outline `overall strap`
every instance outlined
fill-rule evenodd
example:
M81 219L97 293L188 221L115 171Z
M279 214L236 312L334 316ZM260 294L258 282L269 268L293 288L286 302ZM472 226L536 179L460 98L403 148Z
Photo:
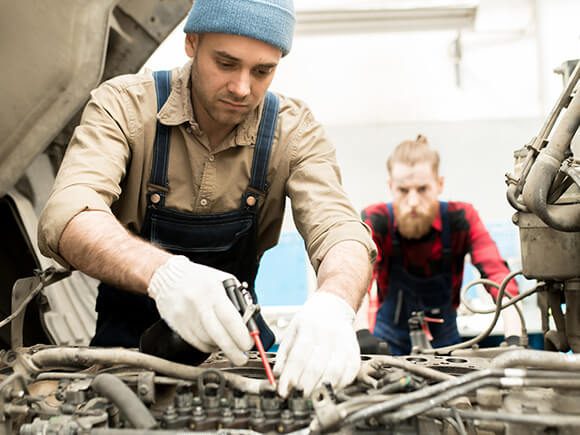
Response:
M391 256L393 262L402 262L402 254L400 244L400 240L397 234L394 223L394 210L393 203L387 203L386 205L388 209L389 215L389 226L391 234L392 248L390 258Z
M274 136L276 127L279 107L279 102L278 98L275 94L268 92L265 97L260 124L259 127L254 152L250 182L248 190L244 196L244 204L252 208L256 206L256 194L263 194L267 188L267 179L268 165Z
M451 260L452 256L451 247L451 234L450 221L448 211L448 203L444 201L440 201L440 214L442 222L442 257L444 272L451 273Z
M153 153L152 167L149 182L151 189L148 195L148 201L153 203L158 206L163 206L168 188L167 170L169 153L170 127L157 120L156 127L156 132ZM171 71L157 71L153 73L157 99L157 112L159 112L167 100L171 90ZM157 195L153 201L151 199L153 195Z

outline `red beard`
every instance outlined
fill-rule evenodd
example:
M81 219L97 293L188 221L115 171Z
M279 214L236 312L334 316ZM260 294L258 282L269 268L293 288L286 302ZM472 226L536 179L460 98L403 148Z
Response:
M405 214L401 214L400 210L397 204L394 205L394 211L397 224L397 228L399 232L404 238L411 239L418 239L424 236L428 233L437 214L438 207L438 203L434 203L429 208L426 213L416 211L414 216L409 212Z

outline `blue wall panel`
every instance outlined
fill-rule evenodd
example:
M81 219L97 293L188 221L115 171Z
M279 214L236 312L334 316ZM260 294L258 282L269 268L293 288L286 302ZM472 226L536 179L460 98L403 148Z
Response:
M256 290L260 304L264 306L289 305L302 305L308 293L307 270L307 258L302 238L296 231L281 234L279 244L265 253L262 259L256 282Z

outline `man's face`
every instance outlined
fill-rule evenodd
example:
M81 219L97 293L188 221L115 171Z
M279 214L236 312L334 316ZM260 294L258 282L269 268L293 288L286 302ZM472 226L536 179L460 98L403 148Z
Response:
M266 43L246 37L226 34L209 33L201 35L191 34L186 36L186 53L193 58L192 75L192 92L195 115L202 128L223 128L230 129L244 120L258 105L264 96L272 80L281 55L280 50Z
M441 193L443 188L443 178L434 173L431 163L427 162L422 162L411 166L400 162L395 162L392 166L389 184L393 197L394 211L398 229L403 237L411 239L417 239L427 234L437 214L438 206L438 197Z

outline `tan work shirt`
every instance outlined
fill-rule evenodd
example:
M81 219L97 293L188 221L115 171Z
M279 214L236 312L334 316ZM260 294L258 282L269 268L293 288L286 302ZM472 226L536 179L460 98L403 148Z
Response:
M39 243L41 252L69 266L58 254L59 240L66 225L77 214L86 210L99 210L113 213L120 222L134 233L139 233L145 214L157 118L163 124L171 126L170 151L168 170L169 192L166 197L166 207L197 214L215 214L240 208L242 195L249 184L254 148L262 104L221 143L213 149L194 118L190 87L191 63L172 71L172 91L167 101L158 114L154 81L151 73L121 76L106 82L94 90L71 140L51 194L39 221ZM370 258L374 260L376 252L368 227L362 222L345 195L335 157L335 149L308 108L300 101L280 96L280 108L267 176L268 190L259 203L258 256L275 245L279 238L283 218L286 194L290 199L295 223L304 240L311 262L316 270L330 248L341 241L352 240L362 243L368 250Z

